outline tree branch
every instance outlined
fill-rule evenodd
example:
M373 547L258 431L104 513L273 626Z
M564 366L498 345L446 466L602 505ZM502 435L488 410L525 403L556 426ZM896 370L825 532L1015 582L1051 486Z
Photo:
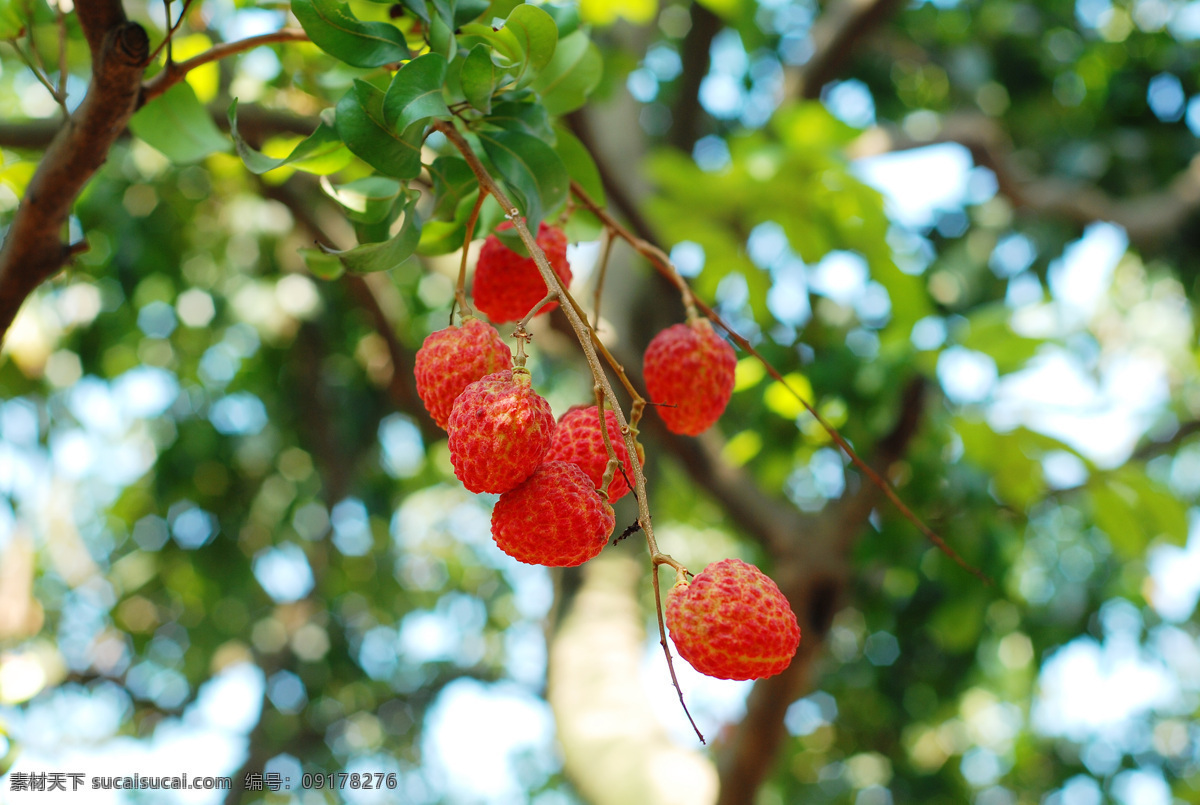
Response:
M1022 167L1015 156L1012 142L997 121L979 114L963 113L946 117L937 132L927 139L916 139L894 127L878 127L866 132L849 146L848 155L853 159L945 143L957 143L968 149L977 165L988 168L996 175L999 191L1017 207L1038 216L1051 216L1083 226L1096 221L1110 221L1124 228L1131 242L1141 247L1160 247L1163 241L1178 237L1189 217L1200 208L1200 157L1195 158L1163 190L1127 199L1115 199L1093 184L1059 177L1039 177Z
M188 72L206 64L267 44L298 41L309 41L307 34L302 29L284 29L232 42L219 44L205 52L183 62L168 62L163 71L144 83L138 103L139 108L154 99L185 78Z
M65 125L58 130L28 186L0 251L0 340L7 331L24 300L42 282L57 272L87 246L63 242L63 231L76 198L107 157L111 145L122 132L134 110L149 47L149 40L141 25L127 21L119 2L86 2L77 7L79 19L92 50L93 78L84 100Z
M828 7L813 26L811 35L814 42L814 53L796 75L797 95L810 101L819 98L823 86L838 76L860 41L885 21L904 5L903 0L842 0Z

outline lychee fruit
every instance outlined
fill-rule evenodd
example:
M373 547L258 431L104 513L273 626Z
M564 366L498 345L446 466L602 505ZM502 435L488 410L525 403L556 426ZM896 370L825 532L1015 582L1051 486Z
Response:
M547 295L548 289L532 257L523 257L505 246L496 235L492 233L484 242L475 268L472 295L476 307L494 322L518 321L524 318L537 303ZM572 273L566 257L567 239L562 230L543 223L540 224L536 241L565 287L570 284ZM553 301L543 306L537 313L546 313L558 305ZM512 222L503 222L496 230L512 228Z
M600 429L596 405L574 407L560 417L554 432L550 449L544 460L561 460L577 464L598 489L602 481L608 459ZM632 478L632 472L628 460L628 453L616 415L612 410L605 410L605 419L609 435L617 460L621 462L627 474ZM629 485L619 468L611 480L607 491L609 503L614 502L629 492Z
M512 368L512 354L495 329L483 321L473 317L464 317L462 326L452 326L430 334L416 354L414 371L417 391L426 409L438 425L445 430L454 401L467 385L487 375Z
M657 334L651 341L644 354L644 374L647 391L657 412L671 432L686 435L697 435L713 425L723 412L732 394L735 378L736 356L732 346L718 335L707 320L700 319L674 325Z
M540 465L528 479L515 488L501 495L494 507L491 521L493 539L504 552L523 563L559 567L577 566L601 553L614 529L615 521L613 510L581 468L567 461L546 461Z
M456 475L468 490L479 493L503 493L517 486L532 474L548 450L554 426L554 419L549 405L531 386L531 378L527 369L520 367L490 374L468 385L454 402L448 422L450 459Z
M668 595L664 617L679 654L701 673L717 678L740 680L764 678L780 673L790 664L800 642L800 631L796 617L775 582L757 568L738 559L726 559L711 564L688 584L683 573Z

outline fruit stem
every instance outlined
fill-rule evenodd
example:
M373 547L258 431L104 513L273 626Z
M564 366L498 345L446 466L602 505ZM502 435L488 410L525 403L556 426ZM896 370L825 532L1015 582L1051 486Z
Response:
M615 232L610 228L606 227L604 231L604 244L598 269L596 285L594 292L592 329L595 330L599 327L602 292L610 256L615 240Z
M667 639L658 569L658 565L652 561L652 585L655 599L656 611L660 635L660 643L664 652L670 677L678 695L682 707L697 736L702 744L706 744L704 737L687 707L682 690L675 672L672 657ZM654 559L665 555L655 553Z
M461 253L461 258L455 294L455 300L462 311L462 317L472 315L473 311L466 298L465 286L467 263L469 248L473 238L474 231L483 203L488 195L488 191L481 186L479 194L467 222L465 235ZM454 305L452 304L450 315L450 324L453 325Z
M610 230L618 235L658 268L660 272L676 286L680 293L689 323L700 318L692 291L667 254L658 247L636 236L600 207L575 180L571 180L570 186L572 194Z
M486 189L507 212L548 288L558 293L559 298L568 301L561 307L574 332L591 370L596 384L601 387L616 416L630 457L638 455L635 433L624 416L612 386L599 360L595 343L599 340L580 315L578 306L570 296L526 225L524 219L475 154L470 145L454 124L443 120L435 120L432 127L441 132L470 166L482 188ZM634 460L630 462L635 484L634 491L638 506L638 520L645 535L652 560L652 574L661 641L672 679L682 704L683 694L676 678L667 639L657 575L657 564L652 559L661 555L654 537L646 489L646 480L640 461ZM690 290L675 271L689 314L695 315ZM703 743L703 738L684 704L684 710ZM645 248L652 249L670 266L670 261L658 250L645 243ZM572 186L582 193L582 189L572 182ZM602 220L611 221L611 215Z
M558 298L558 292L554 290L550 290L547 295L535 304L532 308L520 321L517 326L519 330L524 330L533 317L541 310L544 305Z
M607 456L607 462L599 489L602 498L611 502L611 497L608 492L616 472L620 466L620 462L616 456L607 427L607 421L603 388L598 384L593 387L597 405L600 431Z
M697 309L708 319L726 331L737 346L757 359L771 378L779 382L815 419L835 443L846 455L890 501L904 518L908 520L936 547L962 568L990 586L995 584L983 571L970 564L905 505L891 485L861 458L835 428L783 378L781 374L752 344L739 334L715 311L701 300L694 299L689 290L684 296L689 322L697 318ZM678 286L687 287L686 282L660 249L633 235L594 201L578 183L572 180L571 192L588 210L650 260L659 272Z

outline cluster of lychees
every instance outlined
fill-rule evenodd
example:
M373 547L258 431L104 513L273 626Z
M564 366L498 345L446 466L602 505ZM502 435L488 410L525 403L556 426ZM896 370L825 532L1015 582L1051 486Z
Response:
M572 407L556 423L547 402L534 389L522 355L515 366L512 353L492 326L467 314L461 324L430 334L417 354L415 372L418 393L434 420L448 432L451 461L456 475L472 492L499 494L491 519L492 538L503 551L521 562L557 567L576 566L599 554L614 531L613 503L630 491L629 455L618 419L612 410L603 411L604 428L619 467L602 490L610 462L597 405ZM665 617L681 655L704 674L730 679L761 678L785 669L800 642L797 621L776 584L754 567L733 559L715 563L689 583L683 573L669 595ZM672 326L655 336L645 353L644 372L647 389L669 431L695 436L718 420L732 394L736 359L733 349L704 319ZM494 321L522 320L548 293L532 259L515 254L493 234L486 239L476 266L472 293L476 307ZM536 242L565 286L571 279L562 230L541 224ZM536 312L545 313L558 304L550 301Z

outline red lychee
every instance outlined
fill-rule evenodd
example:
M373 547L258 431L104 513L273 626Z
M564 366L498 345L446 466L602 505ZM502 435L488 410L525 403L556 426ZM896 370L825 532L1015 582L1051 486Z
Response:
M679 654L701 673L718 678L739 680L764 678L780 673L790 664L800 642L800 631L796 617L775 582L755 567L737 559L727 559L711 564L688 584L681 576L668 595L664 617Z
M711 426L722 414L732 394L735 378L736 356L732 346L718 335L706 319L671 326L656 335L647 347L644 357L644 374L647 391L652 401L661 404L654 407L672 433L696 436Z
M471 383L487 375L512 368L512 352L493 327L475 317L465 317L461 326L452 326L430 334L416 354L414 371L417 391L427 410L440 427L445 429L455 398Z
M599 554L614 530L615 520L612 508L595 489L595 485L576 464L563 461L546 461L540 465L528 479L515 488L501 495L492 512L492 536L501 550L521 562L556 567L576 566Z
M468 490L479 493L503 493L515 487L531 475L548 450L555 421L548 403L532 388L529 372L524 367L493 373L468 385L454 402L448 423L450 457L456 475Z
M560 418L553 434L551 446L544 460L568 461L581 467L597 489L602 481L608 459L600 429L596 405L572 408ZM617 418L613 411L605 410L605 419L609 435L616 456L632 481L633 473L628 461L628 454ZM614 502L629 492L629 486L619 468L607 489L609 502Z
M549 292L542 278L532 257L522 257L505 246L493 233L485 241L476 264L472 290L474 305L494 322L520 321ZM572 273L566 257L567 239L562 230L548 226L544 222L540 224L536 241L565 287L572 280ZM557 306L557 302L549 302L537 312L545 313ZM496 230L512 228L512 222L503 222Z

